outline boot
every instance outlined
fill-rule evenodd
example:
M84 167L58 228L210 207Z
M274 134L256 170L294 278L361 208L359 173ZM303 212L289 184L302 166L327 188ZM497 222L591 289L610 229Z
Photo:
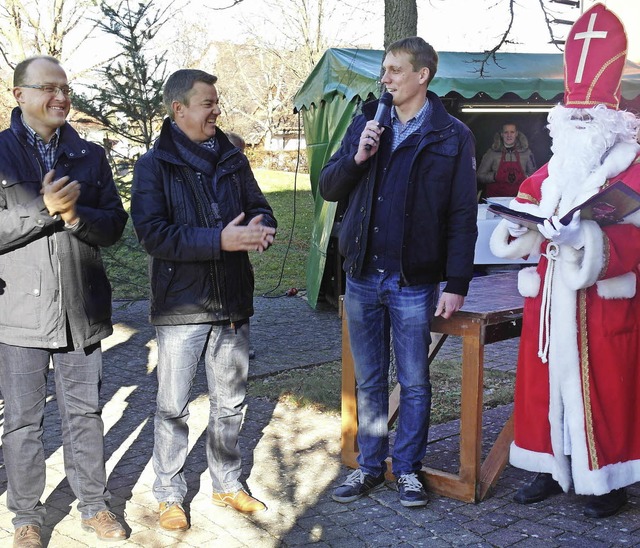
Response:
M561 493L562 489L549 473L538 473L532 482L520 488L514 496L514 501L520 504L528 504L542 501L551 496Z
M591 518L602 518L611 516L619 512L627 502L628 498L627 493L625 488L621 488L612 491L606 494L598 496L591 496L584 508L584 515Z

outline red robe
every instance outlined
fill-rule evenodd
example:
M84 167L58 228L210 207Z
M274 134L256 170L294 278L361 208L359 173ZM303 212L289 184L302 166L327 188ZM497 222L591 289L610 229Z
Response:
M580 251L561 244L553 262L544 256L550 243L534 230L516 238L510 238L505 220L497 226L491 239L491 250L496 256L516 258L539 252L543 254L537 267L524 268L519 274L519 289L525 298L523 325L517 368L515 399L515 437L510 454L510 464L530 471L551 473L566 492L572 483L576 493L600 495L640 480L640 227L640 211L626 217L622 224L601 227L592 221L581 221L585 245ZM589 196L577 194L572 201L563 201L562 193L569 193L548 178L548 166L544 166L523 183L511 206L546 218L557 212L560 216ZM640 192L640 158L635 156L638 149L630 145L603 168L605 185L620 180ZM546 315L543 303L545 278L550 285ZM548 353L538 354L548 340ZM547 317L548 327L540 322Z

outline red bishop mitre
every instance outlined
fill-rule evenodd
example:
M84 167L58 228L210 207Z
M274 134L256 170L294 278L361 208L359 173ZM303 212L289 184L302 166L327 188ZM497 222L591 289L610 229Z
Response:
M565 86L564 103L567 108L591 108L601 103L610 109L619 109L621 81L627 53L627 38L623 25L617 16L603 5L598 3L582 14L572 27L566 41L564 56L564 76Z

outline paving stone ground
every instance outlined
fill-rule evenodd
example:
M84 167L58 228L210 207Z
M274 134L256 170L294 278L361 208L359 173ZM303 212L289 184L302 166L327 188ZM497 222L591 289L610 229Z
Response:
M186 532L168 533L157 528L157 505L151 493L154 398L156 389L155 366L157 359L154 332L146 320L147 302L115 303L115 333L104 343L104 382L103 386L106 456L113 510L126 524L130 537L120 546L257 548L303 546L344 547L383 547L516 546L520 548L558 546L602 547L640 546L640 487L630 487L630 503L620 515L604 520L591 520L582 516L583 498L572 494L557 496L537 505L523 506L511 502L514 491L531 476L508 465L491 497L477 505L433 495L426 509L403 509L394 490L386 488L351 504L341 505L331 501L331 490L350 471L340 463L340 418L335 415L293 408L248 396L241 442L244 456L244 479L253 493L268 504L269 511L250 517L210 505L211 482L206 469L204 431L209 411L204 374L198 375L190 408L190 449L186 470L189 489L185 503L193 526ZM251 376L260 377L288 369L323 363L341 358L340 321L334 308L311 309L303 298L256 298L256 315L252 324L252 343L258 356L251 363ZM45 443L48 469L47 488L42 500L47 508L47 522L43 534L46 546L72 548L102 545L92 535L81 530L75 499L64 476L59 421L52 383L45 419ZM435 467L456 471L459 423L454 421L431 428L427 461ZM508 370L514 369L517 340L489 345L485 351L485 366ZM0 546L10 546L13 533L10 513L6 507L6 477L0 460ZM512 409L506 406L485 412L484 426L486 452ZM460 358L460 343L451 338L443 349L447 358Z

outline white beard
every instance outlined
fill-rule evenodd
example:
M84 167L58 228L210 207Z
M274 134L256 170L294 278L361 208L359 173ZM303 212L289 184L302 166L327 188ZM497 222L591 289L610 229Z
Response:
M548 197L555 196L552 200L558 208L558 214L562 214L597 192L606 181L608 170L603 169L603 163L616 143L635 143L637 124L635 117L626 112L597 107L590 109L569 109L558 105L550 113L548 126L553 143L551 148L553 155L549 162L549 176L544 185L549 193ZM587 121L571 119L575 115L588 115L592 118ZM553 205L547 202L548 207Z
M566 177L563 185L569 183L573 186L585 179L601 164L601 160L606 152L613 144L612 140L603 134L600 127L596 124L585 124L579 121L565 120L562 124L553 128L552 133L556 134L553 138L553 144L551 148L553 155L551 161L557 174Z

